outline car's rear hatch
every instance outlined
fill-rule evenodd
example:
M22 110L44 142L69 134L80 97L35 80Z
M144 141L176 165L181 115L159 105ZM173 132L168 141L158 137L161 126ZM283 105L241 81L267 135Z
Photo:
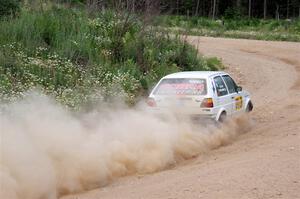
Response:
M162 107L183 108L189 108L200 107L201 103L205 97L207 93L207 87L205 79L188 78L172 78L168 79L163 79L151 94L154 99L157 107Z
M155 96L155 102L157 107L164 107L183 108L187 108L196 107L200 107L202 100L203 102L204 97L202 96Z

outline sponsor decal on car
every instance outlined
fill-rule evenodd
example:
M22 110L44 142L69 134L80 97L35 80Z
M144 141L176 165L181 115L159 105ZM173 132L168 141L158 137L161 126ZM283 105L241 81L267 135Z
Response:
M235 97L236 110L238 110L242 109L243 105L243 100L242 96L239 96Z

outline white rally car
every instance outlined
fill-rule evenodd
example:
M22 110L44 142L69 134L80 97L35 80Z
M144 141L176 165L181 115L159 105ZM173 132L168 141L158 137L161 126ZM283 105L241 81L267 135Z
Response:
M189 72L181 72L168 75L162 78L152 90L148 98L147 103L151 108L151 110L159 111L170 110L175 111L177 113L188 115L194 118L208 118L216 121L223 122L227 116L237 115L242 112L250 112L253 108L249 93L236 84L232 78L227 73L218 71L193 71Z

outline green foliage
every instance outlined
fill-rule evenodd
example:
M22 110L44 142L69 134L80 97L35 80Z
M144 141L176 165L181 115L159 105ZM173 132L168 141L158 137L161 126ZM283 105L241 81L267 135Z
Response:
M0 21L0 42L0 95L3 100L9 100L13 97L18 97L28 90L34 88L39 88L44 92L55 96L57 100L70 107L79 107L83 104L89 104L99 100L107 100L117 96L121 97L129 103L134 103L137 96L142 94L163 76L169 73L182 70L216 70L220 65L220 61L212 62L198 56L197 51L179 38L149 28L145 28L141 22L136 16L129 16L125 13L121 15L109 10L98 13L91 17L85 11L78 9L54 8L39 13L23 9L18 18Z
M224 15L224 19L230 20L234 20L232 19L236 20L241 19L242 16L239 10L240 9L229 7L231 8L227 8L225 11Z
M0 18L4 16L8 16L10 15L15 16L20 10L20 0L0 0Z

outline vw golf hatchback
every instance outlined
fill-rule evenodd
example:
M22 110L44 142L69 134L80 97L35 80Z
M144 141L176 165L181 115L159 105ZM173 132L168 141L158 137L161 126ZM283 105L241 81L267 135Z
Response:
M234 80L227 73L218 71L194 71L190 72L181 72L168 75L162 78L153 89L148 98L147 103L154 111L174 110L178 113L191 116L193 118L206 119L208 118L216 121L223 122L225 118L243 112L248 112L252 111L253 107L249 93L236 84Z

